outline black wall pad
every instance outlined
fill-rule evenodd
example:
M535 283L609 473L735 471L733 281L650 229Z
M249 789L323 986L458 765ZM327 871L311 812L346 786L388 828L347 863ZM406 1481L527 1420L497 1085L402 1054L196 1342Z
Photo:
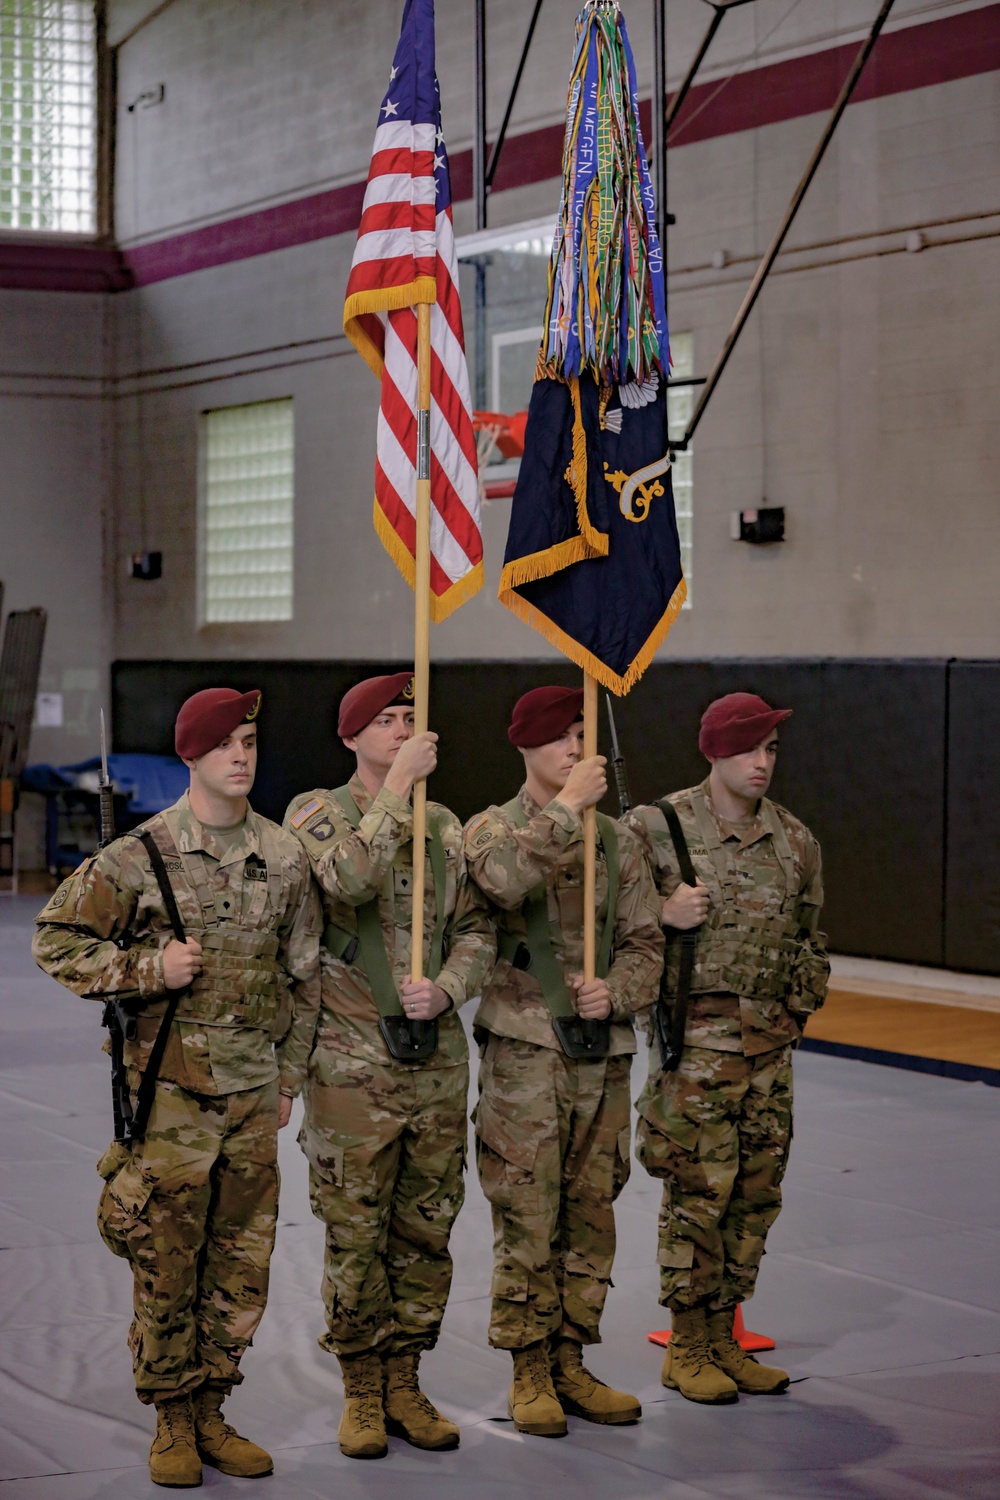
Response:
M724 692L747 689L796 712L785 728L774 794L810 825L824 846L827 904L824 922L836 951L931 965L944 962L943 923L946 663L937 661L721 659L655 663L629 697L614 704L633 800L642 801L699 781L708 769L697 752L698 722L706 704ZM345 781L353 763L335 736L336 706L344 690L365 676L402 668L400 662L342 663L293 661L119 661L113 665L114 749L171 754L173 720L182 698L201 687L220 685L262 689L261 762L254 802L261 812L279 819L294 793ZM512 704L520 693L543 682L579 683L580 672L563 662L479 662L444 662L431 667L431 723L442 735L440 763L430 793L463 817L512 795L520 782L520 759L505 737ZM994 946L991 961L976 966L1000 971L1000 953ZM608 734L602 705L601 748L607 751Z
M949 966L995 973L1000 971L1000 662L953 662L949 671L948 827L945 890L945 955Z
M633 798L645 800L701 779L707 768L695 747L701 710L713 697L735 690L754 691L776 706L791 706L796 712L782 729L782 749L772 793L812 828L823 846L826 895L824 924L837 951L935 965L943 963L942 919L946 672L945 662L748 660L655 663L617 713L619 734L628 762Z

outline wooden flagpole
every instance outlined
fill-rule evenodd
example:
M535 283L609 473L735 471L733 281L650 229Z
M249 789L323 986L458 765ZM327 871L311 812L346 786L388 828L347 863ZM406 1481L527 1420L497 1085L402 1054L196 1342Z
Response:
M417 469L416 492L414 684L414 733L421 734L428 730L429 700L430 557L430 386L431 366L430 303L418 303L417 308ZM420 779L413 786L413 889L411 933L411 976L415 981L424 977L423 947L424 939L426 810L426 779ZM595 683L595 734L596 730L596 687Z
M589 981L595 979L596 939L596 808L591 806L584 810L584 978ZM584 672L584 737L583 752L585 758L595 756L598 752L598 686L596 678Z

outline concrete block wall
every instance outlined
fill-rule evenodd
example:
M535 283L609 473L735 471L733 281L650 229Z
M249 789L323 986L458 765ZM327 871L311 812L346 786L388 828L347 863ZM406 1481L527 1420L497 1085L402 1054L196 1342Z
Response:
M853 104L804 204L789 246L816 247L782 257L695 439L695 598L663 647L664 656L771 654L996 655L1000 640L991 580L1000 557L993 475L1000 301L995 240L968 236L1000 227L1000 73L988 73ZM338 333L353 234L343 234L160 282L114 299L120 375L116 429L123 470L116 539L119 554L136 544L136 389L144 411L147 532L167 558L162 583L118 582L115 647L118 656L393 657L407 651L412 601L374 536L370 519L377 385ZM130 244L366 175L374 118L398 24L398 4L254 6L253 13L207 0L178 0L121 50L121 99L162 80L167 99L140 119L152 195L137 219L129 185L129 127L120 134L119 231ZM296 608L290 624L197 629L194 561L198 413L209 406L292 394L296 404ZM823 124L821 113L671 149L671 323L694 336L696 370L709 367ZM708 78L854 41L871 20L871 4L804 1L786 21L787 5L760 0L728 17L711 52ZM494 599L507 524L506 502L493 502L484 515L488 583L481 595L432 636L437 657L548 657L550 648ZM545 8L513 124L514 131L560 118L575 4ZM453 155L470 140L472 101L472 8L445 0L436 8L447 139ZM490 6L491 125L498 120L530 6ZM787 507L788 542L757 550L729 540L729 513L767 501ZM489 220L496 226L555 211L559 184L553 179L494 195ZM680 72L706 22L703 6L670 6L670 71ZM915 2L898 6L893 26L916 25L965 8ZM650 72L647 6L628 7L640 71ZM924 233L929 248L908 254L906 233ZM457 221L469 227L471 205L458 204ZM136 365L136 321L146 330Z
M40 689L63 694L64 727L33 729L31 759L65 764L96 752L99 708L108 706L108 664L112 651L113 622L107 578L107 525L112 473L107 386L107 301L99 295L0 291L0 577L5 587L3 612L42 606L48 613Z

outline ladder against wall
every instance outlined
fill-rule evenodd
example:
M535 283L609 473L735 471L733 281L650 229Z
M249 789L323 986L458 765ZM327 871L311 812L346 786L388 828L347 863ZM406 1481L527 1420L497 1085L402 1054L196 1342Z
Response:
M6 887L14 894L17 890L16 821L18 797L18 782L27 758L35 700L37 692L47 616L42 607L9 612L7 617L0 654L0 888Z

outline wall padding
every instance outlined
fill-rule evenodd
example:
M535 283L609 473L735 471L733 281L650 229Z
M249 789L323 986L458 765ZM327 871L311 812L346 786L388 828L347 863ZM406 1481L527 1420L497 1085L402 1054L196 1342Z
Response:
M946 962L944 923L947 689L948 665L945 661L722 659L654 664L630 697L615 704L633 801L646 800L700 780L707 769L696 748L698 722L705 704L724 692L748 689L796 712L785 728L773 794L807 822L823 845L827 903L824 922L836 951L932 965ZM176 706L191 691L217 684L262 688L261 755L254 805L276 819L296 792L345 780L353 764L334 734L337 702L347 688L362 677L400 668L400 663L120 661L112 667L115 749L169 753ZM442 735L439 766L431 792L463 817L512 795L520 783L520 761L505 737L510 710L518 694L542 682L577 682L576 670L563 664L451 662L432 667L432 724ZM979 914L970 909L963 919L959 891L949 909L949 963L1000 972L996 933L1000 925L1000 868L996 836L986 848L983 831L997 822L1000 783L990 785L957 821L955 810L979 764L972 754L990 727L1000 732L1000 665L991 677L974 667L956 690L969 731L954 734L947 780L955 839L962 841L966 890L978 869L993 871L992 940L981 939ZM600 736L605 751L608 738L602 695ZM980 700L993 689L993 707Z

